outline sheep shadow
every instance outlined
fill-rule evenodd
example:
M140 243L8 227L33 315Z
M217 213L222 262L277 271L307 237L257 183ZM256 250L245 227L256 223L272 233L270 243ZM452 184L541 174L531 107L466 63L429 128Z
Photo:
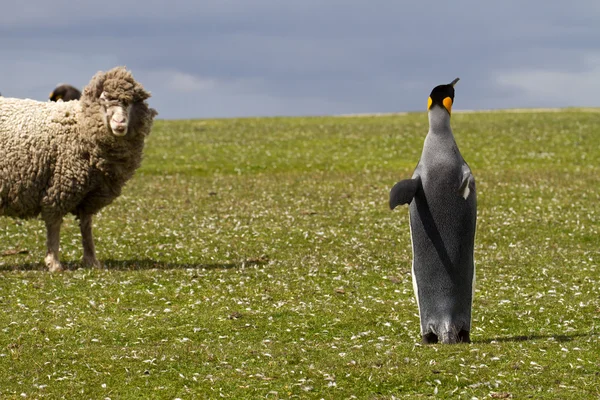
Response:
M221 270L242 268L252 266L260 266L268 263L267 259L258 258L260 259L247 259L242 261L222 263L186 263L166 262L149 259L116 260L110 259L102 261L107 270L127 271L144 270L151 270L155 269L160 270L183 269Z
M253 266L261 266L267 264L269 260L263 257L251 258L242 261L221 263L186 263L166 262L158 260L148 259L138 259L122 260L110 259L100 260L107 271L130 271L190 269L215 270L238 269ZM43 262L35 263L11 264L0 266L0 272L13 271L48 271ZM62 261L63 266L66 271L71 271L83 269L90 269L82 266L81 262L75 261Z
M587 337L592 335L592 333L574 333L570 334L564 334L554 335L550 334L546 335L533 334L525 335L519 335L503 337L499 337L472 341L474 343L488 344L495 343L518 342L553 339L558 342L568 342L572 341L577 338L583 337Z
M36 263L32 263L12 264L8 264L0 265L0 272L21 271L47 271L47 268L43 262Z

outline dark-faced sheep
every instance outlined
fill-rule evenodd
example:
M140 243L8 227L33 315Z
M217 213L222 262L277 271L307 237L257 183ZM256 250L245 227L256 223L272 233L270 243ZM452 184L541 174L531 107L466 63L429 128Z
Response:
M70 85L66 84L62 84L58 86L50 93L49 98L52 101L56 102L60 100L64 101L79 100L81 96L81 92L76 88Z
M47 254L44 261L51 272L63 270L59 258L59 240L61 224L65 215L72 212L79 220L83 249L83 265L101 267L96 257L92 233L92 216L119 196L123 187L140 165L145 138L149 135L157 112L145 102L151 96L124 67L117 67L109 71L97 73L85 88L80 101L62 102L40 102L27 99L0 98L0 215L21 218L30 218L41 215L47 230Z

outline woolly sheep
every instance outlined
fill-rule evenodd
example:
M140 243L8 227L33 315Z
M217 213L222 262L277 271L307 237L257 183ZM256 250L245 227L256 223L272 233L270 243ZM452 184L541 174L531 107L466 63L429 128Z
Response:
M49 98L52 101L56 102L60 100L67 101L75 100L79 100L81 96L81 92L76 88L70 85L66 84L62 84L58 86L50 93Z
M102 267L96 256L92 233L92 216L119 196L124 185L132 176L141 163L144 140L150 133L156 112L144 101L151 96L124 67L117 67L107 72L98 72L85 88L80 101L58 102L40 102L27 99L0 98L0 215L21 218L31 218L41 214L47 228L47 253L44 261L51 272L63 270L59 258L59 240L61 224L65 215L72 212L79 220L83 249L83 264L87 266Z

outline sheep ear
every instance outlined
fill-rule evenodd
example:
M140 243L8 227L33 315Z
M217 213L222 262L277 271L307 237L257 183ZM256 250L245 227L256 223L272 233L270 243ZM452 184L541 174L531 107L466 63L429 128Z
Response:
M89 99L98 99L99 95L103 90L104 83L106 79L106 75L103 71L98 71L92 78L88 84L84 88L83 94Z
M146 100L151 97L151 94L143 88L143 86L139 84L136 84L136 86L134 90L134 101L142 101Z

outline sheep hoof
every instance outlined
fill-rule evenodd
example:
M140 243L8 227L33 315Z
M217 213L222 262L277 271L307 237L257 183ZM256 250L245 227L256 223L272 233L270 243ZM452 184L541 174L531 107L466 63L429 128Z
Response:
M87 267L95 268L100 269L105 269L104 265L99 261L95 258L84 258L83 261L84 266Z
M59 272L64 270L63 267L60 262L50 257L46 257L45 263L46 262L47 269L51 272Z

